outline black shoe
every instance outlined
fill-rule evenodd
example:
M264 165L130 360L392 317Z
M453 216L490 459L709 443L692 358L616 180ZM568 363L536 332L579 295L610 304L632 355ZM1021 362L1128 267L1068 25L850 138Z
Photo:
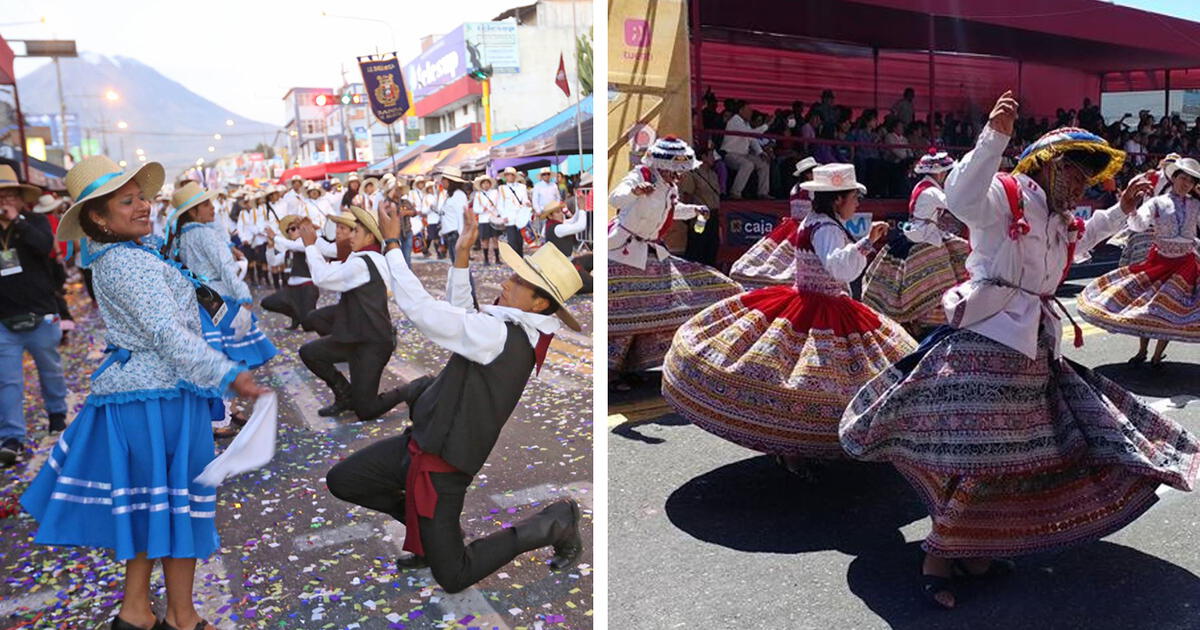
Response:
M65 413L53 413L49 415L49 433L54 434L62 431L66 429Z
M112 621L111 630L157 630L160 626L160 622L157 622L149 628L143 628L120 619L119 616L115 616Z
M318 409L318 415L324 417L335 417L351 409L352 405L348 399L337 399L330 405Z
M555 571L564 570L572 566L577 562L583 551L583 542L580 531L579 525L581 514L578 504L574 499L570 499L565 502L571 511L571 522L562 535L553 545L555 554L548 562L551 569Z
M15 464L23 449L21 441L15 438L9 438L0 443L0 467L9 467Z
M301 323L297 321L293 321L288 327L288 330L292 331L297 330L301 327Z
M429 566L424 556L420 556L415 554L407 553L397 557L396 562L397 568L402 571L407 570L416 570L426 568Z

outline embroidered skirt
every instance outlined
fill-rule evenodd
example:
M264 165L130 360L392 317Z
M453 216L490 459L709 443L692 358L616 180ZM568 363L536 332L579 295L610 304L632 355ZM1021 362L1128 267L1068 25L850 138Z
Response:
M118 560L124 561L143 551L150 557L206 558L220 546L215 524L216 489L191 482L214 457L211 417L220 399L201 396L185 388L165 396L114 395L108 398L116 401L97 404L89 400L59 439L39 473L21 498L22 505L39 523L34 542L47 545L105 548L114 549Z
M1083 319L1109 332L1148 338L1187 342L1200 342L1200 263L1194 253L1176 257L1163 257L1156 248L1152 248L1145 261L1107 273L1088 284L1078 298L1078 312Z
M799 223L790 217L784 219L771 233L757 242L732 265L730 277L747 289L761 288L769 286L794 284L796 269L796 239L799 233Z
M673 256L660 261L651 253L644 270L609 260L608 298L609 302L608 329L609 350L608 365L610 371L629 372L652 368L660 364L674 334L680 325L713 303L741 292L740 286L713 268Z
M932 532L923 544L926 551L947 557L1009 556L1059 549L1105 537L1133 521L1154 503L1159 484L1190 491L1200 465L1200 445L1195 436L1153 410L1114 383L1075 363L1050 357L1051 338L1042 336L1035 360L973 331L940 327L923 341L920 349L864 386L851 403L842 422L841 441L847 452L859 459L891 461L919 492L934 519Z
M1119 261L1119 267L1124 267L1143 262L1147 257L1154 241L1154 234L1151 230L1141 232L1130 232L1125 242Z
M942 295L951 287L968 279L965 263L969 253L969 242L957 237L947 236L941 246L927 243L912 244L901 234L902 243L894 243L884 247L866 270L863 281L863 302L872 308L900 323L914 322L927 327L947 323L941 304Z
M729 298L703 311L679 329L664 362L663 397L683 416L699 427L737 444L760 452L822 458L845 457L838 440L838 425L847 404L859 387L915 348L917 343L898 325L851 298L804 291L789 286L764 288Z
M219 325L215 325L205 309L200 308L200 319L205 341L213 348L224 353L230 360L243 363L251 370L264 364L279 352L257 325L258 317L251 312L252 324L248 333L241 338L237 338L233 325L233 321L241 307L232 301L226 300L227 310Z

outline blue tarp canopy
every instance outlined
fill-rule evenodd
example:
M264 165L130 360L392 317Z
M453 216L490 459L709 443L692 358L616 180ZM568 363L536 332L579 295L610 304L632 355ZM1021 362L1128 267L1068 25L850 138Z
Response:
M403 149L393 156L371 165L366 170L370 172L385 171L389 172L403 166L422 153L429 150L440 150L449 148L472 141L472 127L468 125L457 129L425 136L413 144Z
M579 119L582 129L582 148L579 143L578 133L576 129L576 106L573 105L544 121L514 136L507 141L492 148L491 155L493 159L572 154L592 152L593 99L590 95L579 103Z

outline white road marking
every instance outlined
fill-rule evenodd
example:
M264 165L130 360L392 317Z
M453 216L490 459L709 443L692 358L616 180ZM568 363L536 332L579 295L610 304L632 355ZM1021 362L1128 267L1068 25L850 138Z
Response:
M1163 398L1152 403L1148 406L1160 413L1174 409L1180 409L1185 407L1191 403L1200 400L1198 397L1189 395L1179 395L1168 398Z
M544 501L567 497L575 498L585 509L592 509L593 501L592 482L581 481L560 486L548 483L519 490L489 495L493 502L505 509L530 504L536 501Z
M292 540L297 551L310 551L333 545L374 537L377 532L377 527L361 522L335 528L324 528L317 533L297 536Z
M311 391L304 383L293 367L282 367L282 363L272 363L269 370L281 383L284 391L293 402L296 413L305 424L308 429L314 431L326 431L336 427L337 423L332 419L319 416L316 411L321 406Z

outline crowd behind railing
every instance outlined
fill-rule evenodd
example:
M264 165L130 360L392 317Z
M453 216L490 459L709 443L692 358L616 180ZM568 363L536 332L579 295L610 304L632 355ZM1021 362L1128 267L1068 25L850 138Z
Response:
M933 149L945 151L958 158L971 149L988 113L980 109L954 112L939 111L918 119L915 91L910 87L889 109L866 108L857 110L837 103L833 92L825 89L819 102L794 101L790 107L767 112L753 108L747 101L736 98L719 99L711 90L705 94L702 108L695 112L697 148L701 154L711 149L719 157L716 166L724 199L759 198L786 199L796 179L791 175L797 162L811 155L819 163L854 163L860 179L868 188L868 199L907 199L915 178L911 168L919 156ZM1078 127L1093 132L1128 154L1124 169L1117 175L1115 184L1100 185L1088 192L1088 198L1099 203L1115 201L1115 191L1133 176L1154 166L1165 154L1200 155L1200 116L1190 124L1177 114L1156 118L1147 110L1106 122L1098 106L1085 97L1079 109L1058 109L1055 117L1019 116L1006 158L1010 167L1024 148L1050 130L1065 126ZM769 180L765 187L758 182L761 177ZM749 174L737 176L745 168Z

